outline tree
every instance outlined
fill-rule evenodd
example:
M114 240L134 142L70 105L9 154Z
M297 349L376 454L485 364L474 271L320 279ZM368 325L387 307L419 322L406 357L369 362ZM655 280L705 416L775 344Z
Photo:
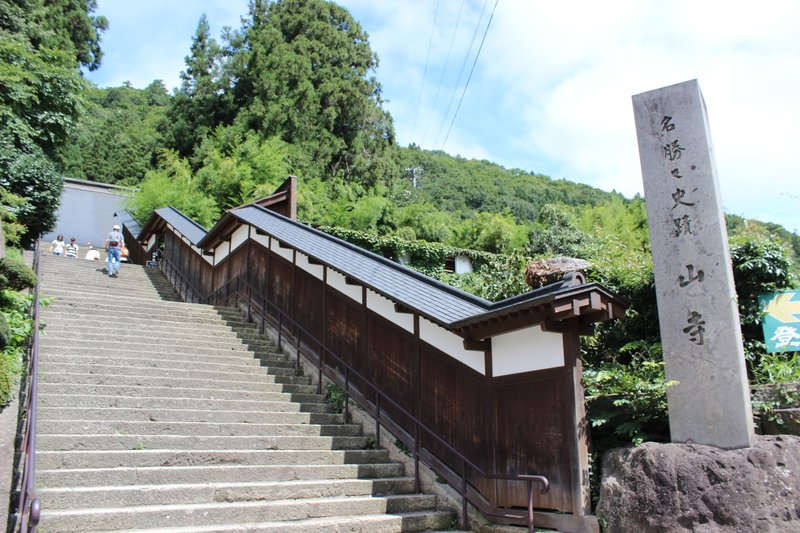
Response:
M166 135L167 145L176 150L183 157L190 157L203 140L217 125L228 124L231 118L225 110L223 104L225 100L224 92L226 88L221 80L221 63L224 52L210 34L210 28L207 17L204 13L200 18L191 46L190 55L185 57L186 69L180 73L182 84L167 108L166 115Z
M100 67L102 52L100 45L100 33L108 28L108 21L105 17L91 15L97 8L97 0L27 0L31 7L30 18L38 29L32 37L32 43L38 48L46 48L62 50L74 58L74 67L83 66L93 71Z
M244 28L230 39L231 59L226 65L226 79L235 80L233 101L241 110L235 119L247 129L258 131L265 137L277 136L289 143L297 145L307 156L302 160L310 166L303 170L304 175L320 175L324 171L371 184L376 178L375 171L384 163L383 156L394 140L390 116L381 108L380 85L369 74L377 65L377 58L370 49L366 33L344 8L325 0L278 0L274 2L255 0L250 7L249 19Z

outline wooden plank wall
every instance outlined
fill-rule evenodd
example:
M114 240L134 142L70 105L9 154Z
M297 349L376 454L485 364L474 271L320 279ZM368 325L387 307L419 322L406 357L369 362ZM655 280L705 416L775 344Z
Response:
M579 502L575 501L574 457L575 453L571 413L574 390L571 369L566 367L495 379L482 375L420 339L418 317L414 318L416 335L368 309L363 303L354 300L254 240L248 240L213 268L195 250L167 231L165 255L185 273L191 284L206 294L238 276L248 281L360 373L372 380L406 410L417 415L442 438L487 472L540 474L547 476L551 483L550 493L537 498L537 507L582 514ZM527 503L526 485L518 482L489 482L469 477L487 500L501 507L525 507ZM456 472L461 472L461 462L430 438L422 438L423 446L433 452ZM413 428L409 421L395 412L395 422L413 435Z

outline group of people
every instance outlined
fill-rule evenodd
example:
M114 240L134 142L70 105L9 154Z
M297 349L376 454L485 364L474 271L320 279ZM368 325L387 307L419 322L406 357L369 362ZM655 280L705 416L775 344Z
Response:
M109 277L117 277L122 260L124 244L124 238L120 231L120 226L115 224L107 236L104 247L108 255L108 273ZM63 235L59 234L56 239L52 242L49 249L52 254L56 256L62 256L73 259L78 258L79 248L74 237L70 239L70 243L66 243ZM93 248L90 243L85 259L90 260L100 260L100 255L99 251Z

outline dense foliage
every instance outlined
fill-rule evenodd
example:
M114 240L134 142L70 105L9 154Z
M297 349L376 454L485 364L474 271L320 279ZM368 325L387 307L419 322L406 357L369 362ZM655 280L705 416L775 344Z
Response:
M625 320L598 326L595 335L583 341L585 380L589 394L613 399L591 404L596 440L601 447L667 436L661 346L644 200L530 172L395 144L391 117L383 108L380 83L372 76L378 61L360 24L343 8L326 0L252 0L240 28L228 29L216 40L205 15L198 22L179 87L171 96L158 79L144 89L87 87L76 69L97 67L102 56L97 37L108 22L93 16L94 1L0 0L0 215L12 240L50 228L60 192L59 171L74 177L138 187L129 207L142 222L154 209L171 204L209 228L224 210L269 194L289 173L299 176L298 218L393 260L408 259L412 267L447 283L495 302L526 290L522 270L529 259L561 255L589 260L588 278L610 288L631 304ZM797 358L764 356L756 295L795 286L800 252L800 238L781 227L728 216L731 251L750 374L759 380L791 375ZM462 253L473 258L475 272L457 275L444 269L445 259ZM76 24L67 28L62 21L75 18Z

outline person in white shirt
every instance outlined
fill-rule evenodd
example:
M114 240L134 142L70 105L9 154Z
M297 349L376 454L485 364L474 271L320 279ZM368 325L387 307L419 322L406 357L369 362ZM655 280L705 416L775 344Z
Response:
M50 252L56 256L60 256L64 254L65 243L63 235L58 235L56 239L51 243L50 248Z

